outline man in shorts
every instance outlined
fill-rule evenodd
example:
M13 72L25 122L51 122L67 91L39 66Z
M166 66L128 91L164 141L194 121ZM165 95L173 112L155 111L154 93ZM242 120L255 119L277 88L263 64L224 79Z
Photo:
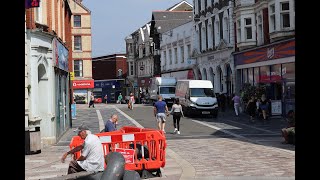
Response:
M162 96L160 95L158 96L158 100L154 105L154 115L156 118L158 125L159 130L163 131L165 134L165 129L164 131L165 126L166 116L170 115L169 114L168 108L166 102L162 101Z

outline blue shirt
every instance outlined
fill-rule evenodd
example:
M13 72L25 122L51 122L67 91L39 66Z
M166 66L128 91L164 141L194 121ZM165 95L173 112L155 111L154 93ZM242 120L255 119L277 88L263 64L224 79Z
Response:
M112 121L108 120L107 121L105 125L105 132L117 131L116 130L115 125Z
M154 108L155 106L157 110L157 113L165 113L165 107L167 106L166 103L167 102L162 101L158 101L154 104Z

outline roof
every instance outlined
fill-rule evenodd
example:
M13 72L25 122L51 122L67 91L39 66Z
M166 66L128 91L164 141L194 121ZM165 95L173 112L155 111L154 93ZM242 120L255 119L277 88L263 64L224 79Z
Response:
M87 11L89 12L87 13L91 13L91 11L80 2L76 1L78 0L73 0L73 1Z
M191 11L193 7L192 4L188 3L187 1L183 0L184 1L179 1L181 2L177 3L174 5L168 8L167 11L175 11L173 10L178 9L182 7L184 6L182 5L184 5L186 9L189 5L189 8L191 8Z
M150 26L154 26L156 28L158 33L162 33L172 29L186 23L193 20L193 12L191 11L153 11L152 14L152 25ZM155 28L151 28L152 31ZM153 34L153 32L152 32L149 34Z

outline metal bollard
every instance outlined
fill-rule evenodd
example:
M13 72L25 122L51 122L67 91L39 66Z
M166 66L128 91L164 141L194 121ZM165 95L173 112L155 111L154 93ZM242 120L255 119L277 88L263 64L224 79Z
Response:
M107 165L107 167L104 171L102 175L100 180L122 180L125 170L125 160L122 154L118 152L111 152L105 157L105 161Z
M123 175L123 180L141 180L139 173L137 171L129 170L125 170L124 177Z

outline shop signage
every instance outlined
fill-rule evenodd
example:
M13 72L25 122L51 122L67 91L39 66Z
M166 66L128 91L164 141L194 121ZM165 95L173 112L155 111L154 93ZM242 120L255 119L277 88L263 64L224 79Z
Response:
M25 7L26 9L38 7L40 6L40 0L25 0Z
M54 46L55 66L65 71L68 71L68 49L61 43L56 39L54 39Z
M271 100L271 114L274 115L281 115L282 113L282 105L281 100Z
M140 66L140 70L143 71L144 70L144 66Z
M243 52L244 53L235 54L235 65L249 64L252 63L264 61L268 61L270 60L283 58L295 56L295 40L291 40L289 41L283 42L279 44L274 44L267 47L261 48L255 50Z
M73 88L76 89L85 89L94 88L94 80L74 80L72 84L73 84Z
M188 65L192 65L196 64L196 59L187 59L187 63Z

